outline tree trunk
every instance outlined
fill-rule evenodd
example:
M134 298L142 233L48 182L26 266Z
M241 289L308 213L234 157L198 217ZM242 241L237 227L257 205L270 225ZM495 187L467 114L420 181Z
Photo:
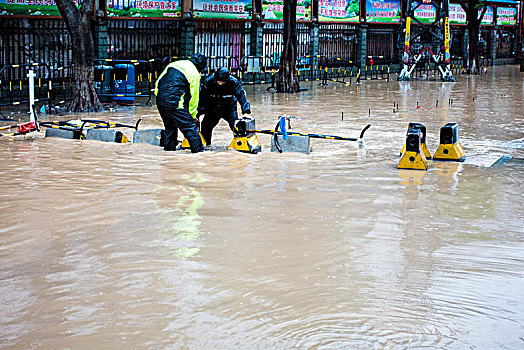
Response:
M283 18L284 22L283 35L283 47L280 59L280 64L276 87L276 92L283 92L292 93L300 91L299 83L296 65L297 53L296 13L297 0L292 0L288 1L284 1Z
M479 52L478 48L479 34L479 27L476 23L472 25L468 23L469 38L468 63L468 67L467 74L478 74L479 72L478 67L479 69ZM471 22L476 22L475 20Z
M56 0L56 5L64 20L72 41L74 44L72 48L74 71L72 91L72 100L68 109L72 112L88 112L99 111L104 109L97 96L94 86L94 44L90 26L93 13L93 8L94 0L85 0L79 10L76 6L73 0Z
M479 74L480 63L479 54L479 40L480 26L482 18L487 10L487 6L483 6L481 16L479 16L479 0L470 0L466 9L463 5L463 8L466 12L467 16L467 27L469 35L468 64L467 74Z

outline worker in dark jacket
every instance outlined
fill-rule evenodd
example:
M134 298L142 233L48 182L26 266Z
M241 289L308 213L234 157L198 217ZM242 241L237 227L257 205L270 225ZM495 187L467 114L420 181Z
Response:
M245 92L240 83L236 78L230 75L227 68L221 67L213 75L205 79L201 87L200 96L199 114L205 115L201 125L201 131L207 145L211 145L212 131L222 118L227 121L231 130L234 131L235 122L238 118L237 109L237 101L239 102L242 110L242 114L251 114L250 103L246 97Z
M157 97L157 106L165 128L164 150L169 151L175 150L178 143L177 133L179 129L188 141L192 152L195 153L203 150L203 145L199 134L197 113L198 113L200 81L200 72L206 68L207 60L203 54L199 53L195 53L189 60L184 60L176 61L168 65L159 77L156 83L155 94Z

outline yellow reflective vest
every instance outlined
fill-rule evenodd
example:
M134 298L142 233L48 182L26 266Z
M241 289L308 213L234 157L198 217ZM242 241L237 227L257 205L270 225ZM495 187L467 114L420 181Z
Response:
M200 73L192 62L188 60L180 60L169 64L164 70L156 81L154 93L155 93L155 97L158 93L158 89L159 83L162 78L167 72L171 67L181 72L186 78L190 85L190 91L191 97L189 103L189 112L193 119L195 119L197 115L197 110L199 102L199 93L201 76ZM178 108L182 109L184 105L185 94L182 94L179 101Z

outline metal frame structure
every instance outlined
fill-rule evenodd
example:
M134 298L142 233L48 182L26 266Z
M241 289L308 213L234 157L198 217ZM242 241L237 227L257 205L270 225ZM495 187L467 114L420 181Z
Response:
M406 81L411 80L411 74L427 50L440 71L442 80L446 82L454 82L455 79L451 70L450 39L449 12L449 0L424 0L413 6L413 0L407 0L405 31L405 36L404 51L402 59L403 63L403 67L398 78L399 81ZM429 46L425 45L419 54L414 56L414 61L410 60L412 54L410 48L410 42L417 38L422 37L425 33L429 33L433 37L443 41L443 47L442 51L435 55ZM414 11L423 4L431 4L437 9L437 13L435 21L429 25L425 25L414 16ZM411 37L411 29L412 21L417 24L423 27L422 31ZM441 29L440 34L437 30ZM437 32L434 31L436 28Z

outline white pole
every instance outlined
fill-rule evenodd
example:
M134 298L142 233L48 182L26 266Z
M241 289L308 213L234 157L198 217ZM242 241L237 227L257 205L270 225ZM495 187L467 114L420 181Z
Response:
M34 79L35 75L33 70L31 69L30 69L27 76L29 81L29 101L30 117L30 121L35 121L34 108Z

